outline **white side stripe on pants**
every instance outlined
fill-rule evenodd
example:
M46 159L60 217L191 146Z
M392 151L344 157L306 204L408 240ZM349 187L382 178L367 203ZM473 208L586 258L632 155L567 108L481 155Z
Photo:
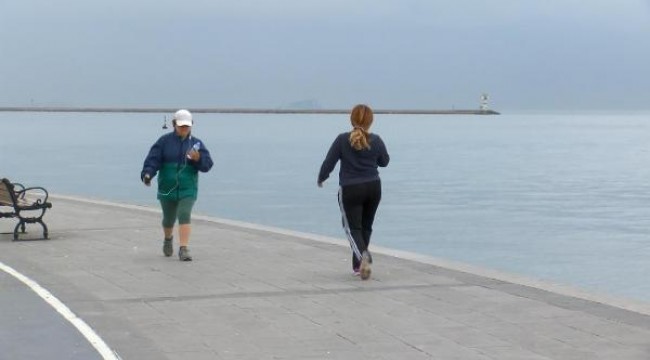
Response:
M344 230L349 241L353 252L356 257L360 262L362 254L361 253L356 244L351 234L350 229L345 210L343 205L342 192L342 187L339 187L338 198L339 205L342 217L342 222Z

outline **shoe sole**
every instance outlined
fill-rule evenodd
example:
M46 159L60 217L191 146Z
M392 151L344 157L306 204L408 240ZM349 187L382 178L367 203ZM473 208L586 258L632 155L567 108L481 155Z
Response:
M360 268L360 276L362 280L366 280L370 277L371 273L371 269L368 255L365 251L362 256Z

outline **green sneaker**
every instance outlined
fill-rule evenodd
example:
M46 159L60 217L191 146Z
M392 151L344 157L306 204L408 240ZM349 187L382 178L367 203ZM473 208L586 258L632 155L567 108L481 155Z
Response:
M192 261L192 257L189 252L189 249L185 246L180 246L179 251L179 260L182 261Z
M173 255L173 235L172 237L164 239L163 250L163 254L167 257L169 257Z

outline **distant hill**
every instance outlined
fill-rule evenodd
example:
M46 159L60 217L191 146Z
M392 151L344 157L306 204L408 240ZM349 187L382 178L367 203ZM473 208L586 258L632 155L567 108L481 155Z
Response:
M279 109L286 109L315 110L322 109L322 107L318 100L314 99L304 99L306 100L302 100L293 102L280 106Z

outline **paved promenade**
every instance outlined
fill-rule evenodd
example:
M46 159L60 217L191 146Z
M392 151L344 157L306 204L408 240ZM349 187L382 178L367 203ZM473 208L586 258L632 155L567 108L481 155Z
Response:
M351 274L348 245L342 240L284 232L195 216L191 246L194 262L179 262L177 257L165 258L161 251L160 213L155 209L54 197L52 209L45 216L52 240L11 242L12 220L0 220L0 262L38 283L92 328L118 358L138 360L185 359L372 359L573 360L650 359L650 309L647 304L608 299L569 289L411 254L375 248L372 280L362 281ZM102 359L101 355L73 325L23 283L5 271L0 272L0 359ZM39 226L28 226L29 236L39 236Z

